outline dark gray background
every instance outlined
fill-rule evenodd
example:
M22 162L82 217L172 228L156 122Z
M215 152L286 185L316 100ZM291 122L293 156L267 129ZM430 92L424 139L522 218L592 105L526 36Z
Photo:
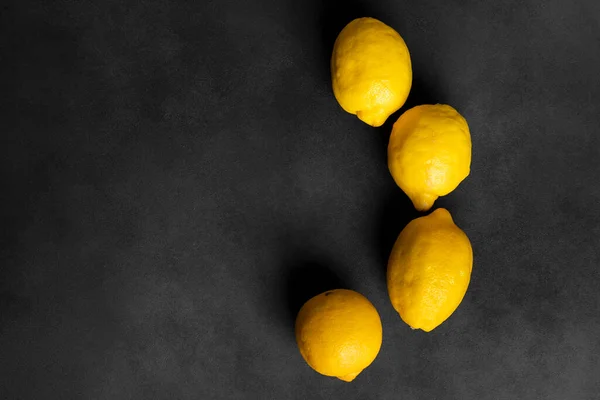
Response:
M328 1L85 1L15 2L1 5L1 167L0 397L10 399L495 399L599 399L600 393L599 245L600 1L347 1L343 7ZM391 309L384 278L387 255L398 232L417 214L390 177L386 165L386 144L395 114L383 128L373 129L340 109L331 93L328 61L335 35L356 16L375 16L401 32L412 54L415 81L408 105L445 101L458 109L470 123L473 145L472 173L455 192L435 204L448 208L472 241L475 258L471 286L461 306L448 321L431 333L412 332ZM303 361L294 342L293 321L299 306L312 295L332 287L347 287L365 294L380 311L384 328L384 344L375 362L351 384L317 375Z

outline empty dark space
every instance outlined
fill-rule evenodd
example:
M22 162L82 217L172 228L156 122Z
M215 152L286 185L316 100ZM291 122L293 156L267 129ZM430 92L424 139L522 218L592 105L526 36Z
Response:
M600 51L600 3L592 0L514 1L294 1L256 0L252 2L167 0L80 2L9 1L0 7L0 185L0 399L360 399L533 400L596 399L600 390L600 187L595 183L600 173ZM393 124L404 110L423 103L447 103L459 110L469 123L473 147L471 173L454 192L437 200L435 207L446 207L470 239L475 253L470 288L457 311L433 332L412 331L390 306L385 277L387 257L399 233L418 213L387 170L387 143ZM408 44L414 72L413 87L407 103L380 128L371 128L340 108L332 94L329 63L335 37L348 22L359 16L374 16L396 29ZM356 289L377 307L383 323L383 344L377 359L352 384L319 375L304 362L294 340L294 319L302 304L315 295L334 288Z

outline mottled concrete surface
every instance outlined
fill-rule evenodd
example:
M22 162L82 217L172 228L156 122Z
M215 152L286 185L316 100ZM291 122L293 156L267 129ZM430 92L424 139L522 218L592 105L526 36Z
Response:
M315 399L555 400L600 398L600 185L600 103L600 3L596 1L347 1L342 9L327 1L86 1L10 2L0 7L1 147L0 397L8 399ZM408 105L446 101L465 115L471 127L473 144L472 175L453 193L435 204L448 208L471 239L475 256L471 287L458 311L433 333L412 332L394 312L387 297L384 276L386 258L397 233L417 214L387 172L385 151L393 117L383 128L373 129L340 110L330 90L328 59L335 35L353 16L378 17L401 32L412 53L416 81ZM295 311L311 294L333 287L348 287L364 293L378 308L384 325L384 344L374 364L350 384L316 375L303 361L292 338Z

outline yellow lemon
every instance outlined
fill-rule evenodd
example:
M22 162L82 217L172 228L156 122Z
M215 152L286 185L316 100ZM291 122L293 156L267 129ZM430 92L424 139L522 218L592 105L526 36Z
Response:
M373 18L360 18L352 21L341 31L335 42L331 59L331 69L333 92L341 107L350 114L355 114L360 120L374 127L381 126L390 115L402 107L408 96L412 82L412 69L409 51L402 37L392 28L380 21Z
M409 197L418 211L427 211L432 207L436 199L453 191L470 173L471 155L471 140L469 128L466 121L455 109L448 105L436 104L438 105L421 105L408 110L402 114L393 127L388 147L388 167L396 183Z
M388 265L387 276L388 290L392 304L404 322L414 329L421 329L428 332L440 325L457 309L465 294L469 284L473 260L471 244L465 233L455 225L449 212L444 209L438 209L429 215L413 220L401 232L392 250Z
M314 297L304 304L297 316L295 327L296 339L300 352L305 360L314 370L323 375L336 377L344 381L350 382L364 369L374 361L380 349L382 341L382 325L378 312L368 299L356 292L344 289L338 289L325 292Z

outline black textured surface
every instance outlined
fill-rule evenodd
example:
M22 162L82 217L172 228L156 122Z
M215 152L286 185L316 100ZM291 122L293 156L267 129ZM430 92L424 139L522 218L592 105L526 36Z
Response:
M600 214L600 132L600 3L596 1L347 1L342 8L329 1L84 1L14 2L1 6L1 155L0 398L13 399L490 399L598 399L600 391ZM470 123L473 143L472 174L455 192L435 204L448 208L472 241L475 257L471 287L458 311L433 333L413 332L397 317L388 300L384 279L385 260L397 233L417 214L386 171L385 146L393 120L376 130L340 110L330 90L328 60L333 40L345 23L357 16L377 16L404 36L414 59L415 83L408 103L447 102L457 108ZM384 344L374 364L350 384L318 375L303 362L293 339L293 321L298 307L312 294L339 285L364 293L379 310L384 326Z

